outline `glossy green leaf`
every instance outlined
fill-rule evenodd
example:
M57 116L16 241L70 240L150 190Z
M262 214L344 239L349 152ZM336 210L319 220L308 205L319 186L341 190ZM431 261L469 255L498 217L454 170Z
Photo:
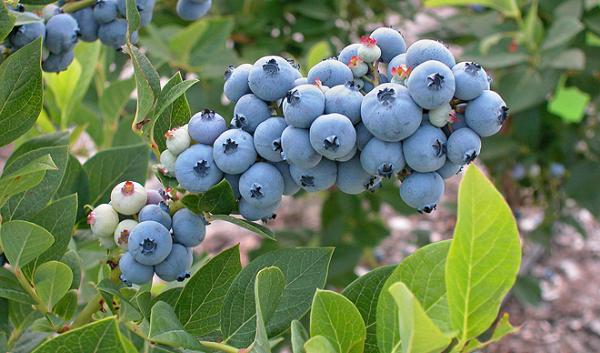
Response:
M119 116L125 107L126 103L130 100L132 91L135 87L135 81L132 77L131 79L115 81L110 84L104 91L103 95L100 97L99 102L103 117L106 121L113 122L118 121Z
M200 344L190 333L186 332L176 315L172 307L165 302L159 301L152 308L150 319L149 339L155 342L175 347L181 347L191 349L200 349Z
M364 351L364 345L366 337L366 331L365 324L360 313L353 303L341 294L332 291L322 290L318 290L314 297L311 309L310 320L310 333L312 337L319 336L327 337L337 353L360 353Z
M77 305L78 297L77 290L71 289L57 302L53 309L54 313L64 320L70 320L74 315L77 309Z
M311 300L317 288L322 288L325 283L328 267L333 250L329 248L298 248L296 249L283 249L270 252L255 259L237 276L226 295L221 316L221 328L224 342L237 347L246 347L253 342L256 326L255 318L256 314L253 289L256 275L262 268L273 266L277 267L285 274L285 285L284 290L275 312L267 324L267 331L270 338L288 329L292 320L302 318L310 307Z
M210 219L217 220L223 220L241 227L246 229L262 237L270 239L275 241L275 236L272 230L267 227L257 223L243 219L234 217L226 214L213 214Z
M20 267L24 266L41 254L51 246L54 240L51 234L43 228L35 224L29 222L17 220L4 223L0 229L0 240L4 254L13 267Z
M425 311L419 302L404 283L400 282L392 285L388 290L394 299L397 305L401 343L401 350L394 348L393 352L400 351L403 353L436 353L441 352L450 344L451 338L440 331L440 330L427 315Z
M519 6L515 0L425 0L424 2L425 6L429 7L452 6L479 5L489 7L500 11L506 15L512 17L516 17L520 16Z
M280 269L276 267L268 267L259 271L256 277L254 288L256 319L256 331L255 340L249 348L250 352L255 353L271 353L271 348L266 328L266 324L273 314L275 310L283 292L285 283L284 276Z
M185 95L181 95L171 104L167 106L161 114L155 117L155 123L153 127L153 139L161 152L166 149L166 143L165 134L169 129L185 125L191 119L191 113L188 101ZM178 83L182 82L181 76L176 76L175 82L173 78L168 82Z
M526 17L524 23L524 27L523 34L525 41L526 46L531 50L537 49L544 36L544 29L543 24L538 14L538 1L534 0L530 6Z
M126 17L128 25L128 41L129 41L133 33L139 30L141 21L141 16L138 10L137 1L135 0L125 0L126 10Z
M186 330L198 338L214 338L219 335L220 321L220 315L225 297L234 279L241 270L239 246L236 245L220 253L205 264L189 279L178 298L175 308L178 317Z
M26 191L40 183L43 179L47 170L56 170L57 168L49 154L46 154L31 161L23 167L8 173L4 173L0 178L0 208L3 206L10 196Z
M186 94L187 90L199 81L196 79L182 81L181 73L178 72L170 79L162 90L157 100L154 115L159 116L172 104L180 97Z
M15 52L0 64L0 127L0 146L8 144L29 130L34 124L42 109L42 96L41 47L41 39L37 39Z
M309 338L309 334L300 321L294 319L291 324L291 339L290 337L292 353L306 353L304 346L306 342Z
M548 103L548 111L561 117L564 122L571 123L577 123L581 121L585 115L585 111L590 100L590 96L576 87L565 87L563 81L560 82L553 97Z
M28 304L36 304L34 300L30 296L28 293L26 293L13 273L7 269L0 267L0 298L4 298L21 303Z
M0 5L0 41L3 41L8 35L11 31L15 22L15 16L9 12L3 1Z
M236 208L237 203L230 185L224 178L220 183L216 185L204 193L196 194L189 194L183 197L182 200L183 204L192 211L197 213L206 212L214 214L223 214L228 215Z
M148 115L152 110L156 99L159 95L161 90L160 86L159 75L145 55L135 46L129 46L129 54L133 63L137 92L137 106L134 120L135 124L141 124L142 127L146 124L145 119L151 119ZM135 3L135 1L130 0L129 2Z
M307 353L335 353L337 352L329 340L323 336L316 336L311 338L305 343L304 348Z
M515 282L521 259L520 239L515 219L509 206L494 186L475 166L471 165L467 170L460 184L458 200L458 218L446 263L445 277L450 315L453 329L460 330L460 341L464 342L481 334L489 327L497 316L502 299Z
M73 277L71 269L63 263L56 261L50 261L44 263L36 268L34 275L34 285L37 293L40 298L51 311L54 306L67 292L70 289Z
M491 338L481 343L478 339L474 339L470 341L465 350L467 352L472 352L480 350L493 343L499 342L503 338L508 335L515 333L519 331L519 327L515 327L510 323L509 318L509 314L505 313L501 318L496 325L492 334Z
M563 16L564 17L558 17L555 22L553 22L542 44L542 50L546 50L567 44L572 39L584 28L583 24L576 18Z
M324 59L331 57L333 54L330 46L327 41L320 41L315 44L309 49L306 60L307 69L313 68L312 67L317 64Z

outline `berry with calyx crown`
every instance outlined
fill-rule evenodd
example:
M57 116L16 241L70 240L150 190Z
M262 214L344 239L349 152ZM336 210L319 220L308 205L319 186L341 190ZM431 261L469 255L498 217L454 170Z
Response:
M145 188L139 183L132 181L125 181L114 187L111 193L111 205L117 212L123 215L133 215L139 212L144 205L146 205L147 195Z

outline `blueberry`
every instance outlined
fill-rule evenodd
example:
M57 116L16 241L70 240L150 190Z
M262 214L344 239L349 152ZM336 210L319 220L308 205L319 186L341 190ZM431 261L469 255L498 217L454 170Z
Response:
M462 62L455 65L452 69L455 78L456 86L455 97L461 100L468 101L477 98L485 90L490 90L490 82L487 74L480 64L473 62Z
M480 96L468 103L465 112L465 121L468 126L478 134L483 137L491 136L499 132L504 122L508 116L508 109L505 103L502 99L495 91L485 90Z
M290 173L290 165L286 162L280 162L276 163L270 163L278 169L283 178L284 184L284 188L283 195L294 195L300 190L300 186L295 182Z
M244 64L237 67L229 66L225 72L224 77L225 81L224 86L224 93L227 98L232 102L236 102L244 95L251 93L250 88L248 84L248 78L252 65L248 64Z
M119 218L117 213L110 204L101 204L95 208L88 214L87 218L87 222L90 226L91 230L93 234L99 237L107 237L113 234L119 223Z
M359 155L345 162L338 163L336 186L343 192L347 194L359 194L370 189L372 185L376 182L377 178L366 172L361 165L360 159Z
M445 103L440 106L436 108L429 111L427 115L428 115L428 122L434 126L439 127L444 127L448 122L453 113L452 107L449 103Z
M189 21L193 21L198 19L206 15L210 9L212 5L212 0L206 0L203 2L199 2L188 0L178 0L176 7L177 14L183 19Z
M151 266L144 265L136 261L133 256L129 253L125 253L121 257L119 261L119 267L121 271L120 279L127 285L130 286L134 284L142 285L151 282L154 274L153 267Z
M174 213L172 220L173 235L174 241L187 247L194 247L200 244L204 240L206 233L206 221L203 216L195 213L186 208L183 208Z
M41 22L34 22L14 27L8 36L8 40L10 44L14 49L18 49L30 43L36 39L40 37L45 38L46 26Z
M262 207L257 207L244 199L241 199L239 203L239 211L241 216L250 221L255 221L260 220L267 221L275 218L276 214L275 214L280 205L280 201L268 206Z
M453 98L455 90L455 82L453 73L449 68L439 61L430 60L421 64L413 70L407 82L408 89L411 96L418 105L426 109L434 109L448 102Z
M232 129L224 132L215 140L213 150L213 157L215 162L219 169L228 174L240 174L247 170L256 161L257 155L254 145L253 137L245 131L240 129Z
M266 56L257 60L251 69L248 80L249 86L253 93L261 99L270 102L283 98L290 89L294 87L294 82L297 78L298 72L288 61L281 57L277 56Z
M351 70L346 64L334 59L326 59L317 64L310 69L307 76L308 83L314 84L318 79L322 85L329 87L340 85L352 80L354 78Z
M97 0L96 4L93 10L93 16L97 23L101 24L105 24L109 23L113 21L117 18L118 13L117 2L116 0Z
M224 180L225 178L231 187L236 200L239 200L241 196L239 190L239 181L241 174L224 174Z
M240 176L239 187L241 197L256 207L263 208L278 202L282 198L284 190L284 182L283 177L277 168L268 163L260 162L254 164L245 172Z
M271 110L267 103L254 94L246 94L237 101L234 108L234 117L231 123L232 127L240 128L248 132L253 133L258 125L262 122L271 117Z
M344 162L348 161L354 157L358 152L357 144L356 143L352 146L352 150L350 152L343 156L332 159L335 160L333 161Z
M465 128L454 131L448 138L447 145L447 158L453 163L459 165L469 164L480 154L481 146L481 139L474 131L468 128Z
M309 130L305 129L296 128L292 126L289 126L283 131L281 139L283 151L283 157L288 163L296 165L300 168L308 169L316 166L321 161L322 156L314 150L311 144Z
M371 33L370 37L377 41L377 46L381 48L381 61L384 63L388 63L395 57L400 54L405 53L406 49L406 43L401 33L391 28L385 27L380 27Z
M356 131L351 121L344 115L334 113L320 116L313 123L310 128L310 141L313 149L325 157L332 160L346 156L352 151L356 144Z
M140 8L139 12L140 16L140 24L143 28L144 27L149 24L152 20L154 7L155 5L155 0L147 0L143 1L139 1L138 9L139 8Z
M188 133L193 140L199 143L211 146L220 134L227 130L226 122L222 116L209 109L204 109L204 110L193 115L188 124Z
M167 174L167 175L174 176L176 159L177 159L177 156L167 149L163 151L160 155L160 162L162 166L163 169L161 171Z
M442 130L429 124L424 124L412 135L403 142L403 147L404 157L407 165L414 170L421 173L432 172L442 167L446 160L446 145L447 139Z
M436 207L444 191L444 182L441 176L435 172L425 173L418 173L414 172L403 181L400 187L400 195L403 201L408 205L416 209L420 212L431 213Z
M129 237L128 246L128 251L134 258L138 262L142 264L151 266L156 265L163 261L169 254L171 250L173 242L169 230L159 223L154 221L146 221L138 224L132 231Z
M282 149L281 140L281 136L287 125L284 119L279 117L272 117L261 123L256 129L254 133L254 145L257 152L260 156L271 162L279 162L283 160L281 155Z
M71 14L77 22L80 29L80 39L87 42L93 42L97 40L98 36L99 24L95 21L94 16L94 11L92 7L87 7Z
M173 244L171 251L167 258L159 264L155 265L154 270L158 277L165 281L170 282L177 280L177 281L181 282L190 277L190 271L193 260L192 250L180 244Z
M293 164L290 167L290 173L295 182L304 190L311 192L323 191L335 185L337 177L337 167L336 163L327 159L322 159L314 168L305 169Z
M355 126L357 138L357 146L358 150L362 151L366 145L373 137L373 136L370 132L366 127L362 121L360 123Z
M384 141L392 142L402 140L413 134L420 125L422 118L422 109L412 100L406 87L399 84L387 83L378 86L365 96L361 108L361 113L363 122L368 130L376 137Z
M405 165L403 154L402 143L400 142L386 142L373 137L366 145L363 149L360 158L361 165L365 171L371 175L379 176L389 178L401 171Z
M218 168L213 158L213 148L209 146L201 144L197 144L192 146L178 156L175 165L175 175L181 187L191 192L205 192L218 183L222 179L223 175L222 171Z
M179 127L168 130L165 134L166 140L166 145L167 149L173 153L174 155L178 155L190 146L191 140L187 127Z
M72 49L64 53L58 54L49 53L48 57L42 62L42 69L46 72L54 72L58 73L66 70L73 61L75 55Z
M373 63L380 59L381 55L381 48L377 45L377 41L373 38L364 35L361 39L361 44L357 52L359 57L366 62Z
M400 54L391 59L388 65L387 72L389 77L393 77L394 75L392 71L393 67L394 68L402 67L402 65L406 65L406 54L404 53L405 54Z
M119 18L109 23L101 24L98 31L98 35L101 42L107 46L117 49L121 47L126 43L127 27L127 20Z
M564 165L559 163L553 162L552 162L549 169L550 171L550 175L555 178L562 178L565 174L566 170Z
M349 45L342 49L340 53L338 55L338 60L343 63L347 65L350 63L351 58L358 55L358 49L360 46L360 44L356 43Z
M369 71L369 67L367 63L363 61L360 57L356 56L355 56L353 57L352 57L348 66L351 70L355 79L360 78L366 75Z
M168 211L166 211L159 205L145 205L140 211L138 216L139 222L152 221L158 222L158 223L162 224L165 228L170 229L171 227L172 221Z
M322 115L325 109L325 96L321 90L317 86L310 84L305 84L296 87L289 91L283 101L283 113L287 124L299 128L309 128L312 123L318 116Z
M467 126L464 113L459 113L455 111L455 112L450 115L449 119L450 125L451 125L453 130L457 130L462 128L467 127Z
M45 45L52 54L62 54L69 51L74 48L74 47L77 42L80 31L76 20L70 14L61 14L54 16L47 22L46 27Z
M42 17L46 22L52 17L59 14L63 13L62 9L56 4L48 4L42 8Z
M406 54L406 62L409 67L414 68L423 63L430 60L435 60L442 63L451 69L456 64L455 59L451 52L441 43L433 40L423 39L424 40L419 40L408 47Z
M361 118L361 107L363 96L353 81L350 81L345 84L333 87L325 93L325 114L337 113L341 114L349 118L353 125L360 122Z
M113 188L110 198L112 207L119 213L123 215L133 215L139 212L146 203L147 201L147 193L144 187L139 183L131 181L126 181L120 183Z
M463 167L463 165L457 164L452 163L448 158L445 163L441 168L436 171L443 179L447 179L454 176L458 174L462 171Z
M125 219L118 224L113 234L113 239L115 244L119 246L122 249L127 250L128 246L128 242L129 236L134 228L137 226L138 222L134 220L130 219Z
M157 205L163 202L168 199L168 195L166 194L164 190L147 189L147 204L153 204Z
M299 77L301 78L297 78L294 82L294 87L297 87L301 85L308 84L308 81L306 77Z

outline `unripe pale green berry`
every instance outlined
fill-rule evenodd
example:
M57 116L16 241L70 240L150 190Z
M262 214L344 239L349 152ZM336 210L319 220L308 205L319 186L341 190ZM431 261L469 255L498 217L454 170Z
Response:
M177 156L173 154L170 150L167 149L162 152L160 156L160 162L163 168L164 168L164 172L169 175L174 175L175 168L175 164L177 157Z
M111 236L114 231L118 225L119 221L118 215L111 205L107 204L101 204L88 214L87 218L87 222L90 226L91 230L93 234L99 237L106 237Z
M377 41L371 37L363 36L361 39L361 44L357 52L359 57L367 63L372 63L378 60L381 56L381 49L376 45Z
M180 127L178 128L174 128L169 130L165 133L167 149L176 156L182 152L190 146L191 140L187 128Z
M139 212L146 203L147 199L147 195L146 191L142 185L136 182L130 181L126 181L115 186L111 193L111 204L115 211L124 215L133 215Z
M348 66L351 70L355 78L359 78L367 74L369 69L367 64L358 56L353 56L350 60Z
M128 241L129 235L133 229L138 223L137 221L131 219L127 219L120 222L117 226L114 232L113 239L114 237L114 243L121 248L127 250L128 246Z
M445 126L448 122L449 117L452 112L452 108L449 103L445 103L439 107L429 111L429 120L431 124L437 127L441 127Z

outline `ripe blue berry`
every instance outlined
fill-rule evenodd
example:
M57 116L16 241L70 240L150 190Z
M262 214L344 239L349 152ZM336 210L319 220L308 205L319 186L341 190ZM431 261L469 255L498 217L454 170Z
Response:
M271 162L279 162L283 160L281 155L282 149L281 140L281 136L287 125L284 119L279 117L272 117L261 123L256 129L254 133L254 145L257 152L260 156Z
M115 0L97 0L96 4L93 10L93 16L97 23L102 24L110 23L116 19L118 14L117 1Z
M350 63L351 58L358 55L358 48L362 45L358 43L354 43L349 45L342 49L340 53L338 55L338 60L343 63L347 65Z
M224 94L230 101L235 102L240 99L243 95L251 93L250 88L248 84L248 78L252 65L248 64L244 64L237 67L230 65L226 70L224 76L225 81L224 86Z
M87 7L71 14L77 22L80 29L80 39L87 42L93 42L97 40L98 36L99 24L95 21L94 16L94 12L92 7Z
M113 21L99 26L98 35L101 42L107 46L117 49L121 47L126 43L127 27L127 21L124 19L117 19Z
M439 61L430 60L423 63L414 69L407 81L407 85L410 95L418 105L426 109L434 109L448 102L453 98L455 90L455 82L453 73L449 68Z
M290 165L290 173L295 182L303 189L310 192L316 192L325 190L331 187L336 183L337 175L337 167L336 163L327 159L322 159L315 167L307 169L302 168L294 164Z
M397 68L403 66L401 65L406 65L406 54L404 53L398 55L391 59L388 65L387 72L389 77L392 78L394 75L392 71L393 68Z
M271 205L263 207L257 207L246 200L242 198L239 203L239 211L241 216L250 221L256 221L258 220L267 221L276 217L276 212L279 207L281 202L279 201Z
M366 145L373 137L371 133L366 127L362 121L360 123L355 126L357 138L357 146L358 150L362 151Z
M212 145L219 135L220 135L227 130L226 122L222 116L209 109L204 109L204 110L193 115L188 124L188 133L193 140L199 143L207 145Z
M128 246L128 251L134 258L139 263L150 266L156 265L163 261L170 253L173 243L172 238L168 230L160 223L153 221L146 221L138 224L132 231L129 237Z
M179 16L183 19L189 21L193 21L198 19L206 15L210 9L212 4L212 0L206 0L203 2L199 2L188 0L178 0L176 7L176 11Z
M413 134L420 125L422 118L422 110L411 98L406 87L399 84L387 83L378 86L365 96L361 108L361 113L363 122L367 129L376 137L384 141L392 142L402 140Z
M333 87L325 93L325 114L337 113L341 114L349 118L353 125L360 122L361 118L361 108L363 97L358 88L353 81L348 81L347 83Z
M309 84L305 84L296 87L289 91L283 101L283 113L287 124L299 128L309 128L312 123L318 116L322 115L325 109L325 97L322 91L315 85Z
M121 257L119 261L119 266L121 273L120 278L122 282L129 286L136 284L140 285L145 284L151 282L154 274L153 267L151 266L144 265L136 261L133 256L129 253L125 253Z
M356 145L356 131L351 121L344 115L334 113L320 116L313 123L310 128L310 142L315 151L332 160L346 156L351 152Z
M74 47L77 42L80 31L76 20L70 14L60 14L50 18L46 25L46 32L45 45L52 54L62 54L69 51L74 48Z
M400 195L403 201L408 205L416 209L420 212L431 213L436 207L444 191L444 182L441 176L435 172L427 173L418 173L414 172L403 181L400 187Z
M283 151L283 157L288 163L296 165L301 168L308 169L316 166L321 161L322 156L313 149L310 140L309 129L304 129L296 128L292 126L289 126L283 131L281 139Z
M177 281L181 282L190 277L190 271L193 260L192 250L180 244L173 244L171 251L167 258L159 264L155 265L154 270L158 277L165 281L170 282L177 280Z
M508 116L508 109L504 101L495 91L485 90L480 96L468 103L465 112L465 122L469 127L482 137L487 137L495 134L499 132L504 122Z
M248 78L249 86L253 93L261 99L270 102L283 98L290 89L294 86L294 82L298 77L298 72L288 61L281 57L277 56L265 56L256 61L251 70Z
M442 130L429 124L423 124L417 131L403 142L403 149L405 161L409 167L416 171L421 173L432 172L442 167L446 160L446 147L447 139Z
M171 218L168 212L168 207L166 207L166 211L161 205L150 204L143 207L140 211L138 216L139 222L152 221L158 222L158 223L162 224L165 228L170 229L172 224Z
M186 208L182 208L173 214L172 224L174 241L187 247L194 247L200 244L204 240L206 233L206 221L203 216L195 213Z
M448 138L447 145L447 158L453 163L459 165L469 164L480 154L481 146L481 139L474 131L468 128L465 128L454 131Z
M270 163L278 169L283 178L284 184L284 188L283 195L294 195L300 190L300 186L294 181L290 173L290 165L286 162L280 162L276 163Z
M139 183L131 181L125 181L115 186L111 192L111 205L117 212L123 215L133 215L139 212L144 205L146 205L147 199L147 193L144 187Z
M146 0L144 1L139 1L140 4L138 5L140 17L140 24L143 28L144 27L150 23L152 19L153 15L153 12L155 4L155 0Z
M565 174L566 170L564 165L559 163L553 162L552 162L549 169L550 171L550 175L555 178L562 178Z
M377 46L381 48L381 61L384 63L388 63L395 57L400 54L405 53L406 49L406 43L401 33L391 28L385 27L380 27L371 33L370 37L377 41Z
M64 53L58 54L49 53L48 57L42 62L42 69L46 72L54 72L58 73L66 70L73 61L74 59L74 52L72 49Z
M473 62L462 62L455 65L452 69L455 78L456 86L455 97L461 100L471 100L477 98L485 90L490 90L490 85L489 78L487 74L480 64Z
M240 199L241 195L239 191L239 181L241 174L224 174L224 177L230 185L232 189L234 196L236 200Z
M408 47L406 54L406 62L408 66L414 69L419 65L430 60L435 60L442 63L451 69L456 64L455 59L451 52L441 43L433 40L423 39L424 40L419 40Z
M354 78L351 70L346 64L334 59L326 59L317 64L310 69L307 76L308 83L313 84L318 80L325 86L329 87L344 84L348 81L350 81Z
M44 38L46 29L44 23L40 22L34 22L18 26L13 28L8 37L8 40L10 44L14 49L18 49L30 43L36 39L40 37Z
M232 127L240 128L250 133L253 133L258 125L262 122L271 117L271 110L267 103L255 95L253 94L246 94L237 101L234 108L234 117L231 123Z
M240 176L239 187L241 197L251 204L259 208L264 208L277 202L282 198L284 190L284 182L283 177L277 168L268 163L260 162L254 164L245 172Z
M463 167L462 165L452 163L448 158L445 163L441 168L436 171L443 179L447 179L454 176L458 174L462 171Z
M368 173L362 168L359 155L345 162L338 163L337 177L336 186L343 192L347 194L359 194L369 189L377 182L377 178Z
M222 171L216 165L213 158L213 148L209 146L201 144L197 144L192 146L178 156L175 165L175 176L182 187L191 192L205 192L218 183L222 179L223 175Z
M215 162L219 169L228 174L240 174L247 170L256 161L257 155L254 145L253 137L245 131L240 129L232 129L224 132L215 140L213 150L213 157Z
M402 143L400 142L388 142L382 141L376 138L372 138L363 149L360 158L361 165L365 171L371 175L379 176L389 178L401 171L405 165L403 154Z
M294 82L294 87L297 87L304 84L308 84L308 81L306 77L299 77L301 78L297 78Z

